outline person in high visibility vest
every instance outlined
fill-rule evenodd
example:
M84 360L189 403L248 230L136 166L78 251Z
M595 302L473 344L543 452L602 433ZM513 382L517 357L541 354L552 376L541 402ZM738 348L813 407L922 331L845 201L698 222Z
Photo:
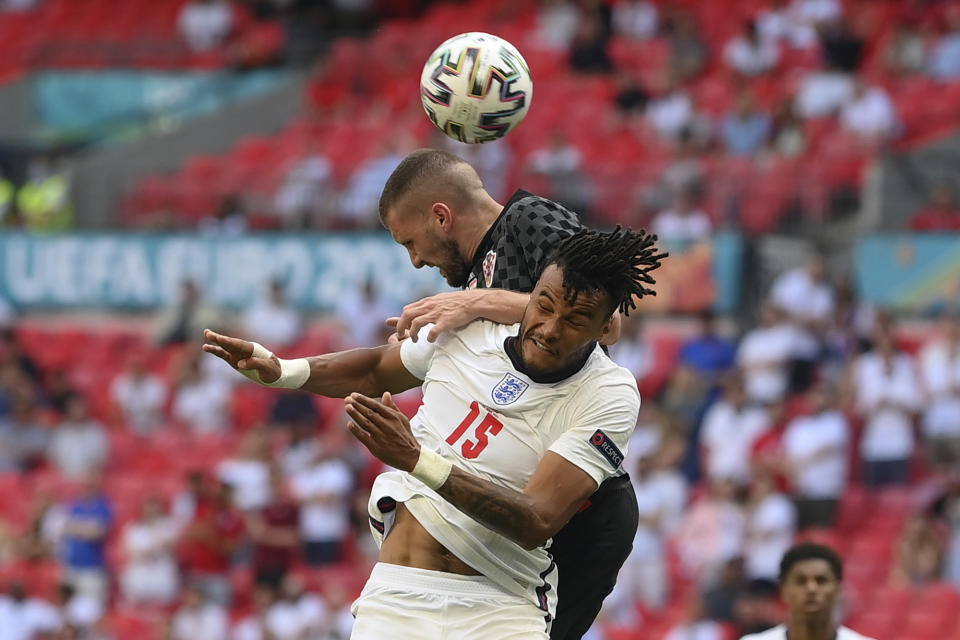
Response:
M69 182L65 176L52 170L46 163L32 167L32 178L20 188L16 198L18 207L25 226L29 229L37 231L61 231L71 227L73 219L73 210L69 200Z

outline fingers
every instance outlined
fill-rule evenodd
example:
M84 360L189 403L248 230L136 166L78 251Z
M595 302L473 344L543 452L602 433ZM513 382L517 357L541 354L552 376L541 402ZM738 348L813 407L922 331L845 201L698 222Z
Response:
M213 344L205 344L201 347L204 352L209 353L218 357L229 363L230 363L231 359L229 354L221 347L217 345Z
M353 421L348 421L347 427L351 434L364 445L367 449L371 449L373 445L373 440L371 436L361 428Z
M391 327L392 328L396 328L400 320L400 317L390 317L385 321L387 326Z
M398 409L392 398L391 392L384 392L381 398L381 403L382 405L392 409Z
M253 352L253 345L251 342L232 337L219 334L210 330L205 330L204 335L209 344L214 344L223 348L226 352L231 353L240 358L249 357Z
M358 393L353 393L347 398L351 403L368 411L369 415L378 414L383 417L394 417L399 411L394 407L386 406L377 400Z
M346 412L353 421L368 434L372 435L380 432L379 424L376 424L375 420L382 419L379 415L374 414L365 408L356 405L348 404L346 407Z
M445 329L442 327L440 322L437 322L431 329L428 333L427 338L428 342L432 343L436 341Z

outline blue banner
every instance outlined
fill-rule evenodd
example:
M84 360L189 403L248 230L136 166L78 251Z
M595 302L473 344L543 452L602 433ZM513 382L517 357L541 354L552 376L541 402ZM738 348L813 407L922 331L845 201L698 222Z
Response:
M856 249L856 274L858 291L865 300L880 307L905 311L926 312L948 307L958 308L960 301L960 234L914 234L878 235L862 239Z

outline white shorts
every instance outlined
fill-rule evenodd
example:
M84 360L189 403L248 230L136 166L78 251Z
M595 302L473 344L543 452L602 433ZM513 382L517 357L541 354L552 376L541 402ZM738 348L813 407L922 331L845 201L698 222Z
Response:
M468 576L381 563L376 563L359 598L353 604L351 610L356 619L350 640L548 640L548 626L544 612L528 600L508 593L484 576Z

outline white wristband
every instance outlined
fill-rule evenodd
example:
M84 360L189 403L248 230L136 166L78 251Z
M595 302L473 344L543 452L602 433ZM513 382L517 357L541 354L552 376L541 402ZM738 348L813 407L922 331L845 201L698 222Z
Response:
M437 453L422 446L417 464L410 473L414 477L421 481L432 489L436 490L442 486L447 480L453 467L452 463Z
M303 386L310 377L310 366L306 357L292 360L278 359L282 371L279 379L271 383L267 383L261 380L259 374L256 370L246 370L238 369L239 372L248 378L262 385L274 388L297 389ZM253 358L268 359L275 357L273 353L257 342L253 342Z

